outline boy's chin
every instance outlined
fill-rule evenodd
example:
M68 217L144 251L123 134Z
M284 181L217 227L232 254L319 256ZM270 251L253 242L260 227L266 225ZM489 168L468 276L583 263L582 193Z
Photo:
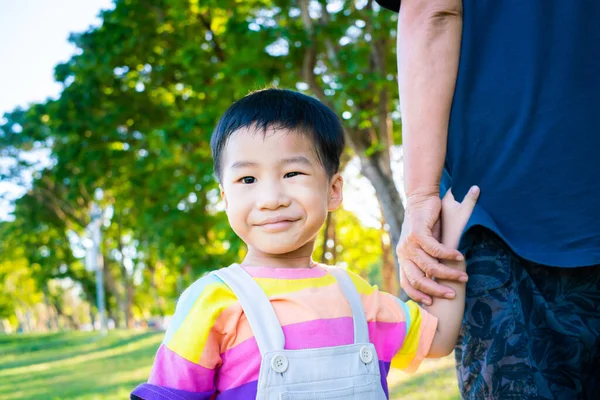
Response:
M252 243L252 247L267 256L280 257L295 257L310 256L312 253L313 247L311 243L297 242L287 242L279 240L270 240L260 243Z
M274 245L256 246L260 251L266 255L278 256L291 255L299 251L302 246L287 245L281 244L272 244Z

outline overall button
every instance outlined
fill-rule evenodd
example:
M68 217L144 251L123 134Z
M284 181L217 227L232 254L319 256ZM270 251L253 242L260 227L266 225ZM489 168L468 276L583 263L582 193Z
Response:
M271 366L274 371L278 373L282 373L286 371L288 369L289 363L287 358L283 355L275 355L271 361Z
M360 349L360 357L362 361L366 364L369 364L373 359L373 355L371 349L365 346Z

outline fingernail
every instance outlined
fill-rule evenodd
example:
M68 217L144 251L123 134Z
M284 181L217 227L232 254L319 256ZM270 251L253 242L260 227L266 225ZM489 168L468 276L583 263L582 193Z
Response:
M445 292L444 297L448 299L453 299L455 296L455 294L451 293L446 293Z
M466 283L468 281L468 277L466 276L461 276L459 279L460 282Z
M427 299L423 299L425 300L422 300L422 303L425 305L429 306L431 305L431 301Z
M456 258L457 261L462 261L464 260L464 256L461 254L459 255L457 255Z
M477 186L473 186L472 188L471 186L470 192L474 195L478 195L480 191L479 187Z

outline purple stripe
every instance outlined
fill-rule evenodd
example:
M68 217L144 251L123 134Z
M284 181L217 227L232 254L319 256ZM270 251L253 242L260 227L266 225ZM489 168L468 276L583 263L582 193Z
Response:
M206 368L191 362L180 356L163 344L161 344L157 353L150 375L148 382L149 383L163 387L175 387L191 393L202 393L211 390L214 384L214 380L215 370Z
M253 381L242 385L225 391L221 393L217 396L217 399L222 400L227 400L231 399L235 400L240 399L251 399L256 398L257 392L257 381Z
M221 393L217 397L217 399L222 400L248 399L255 398L257 393L257 381L253 381L243 385L227 390ZM387 381L387 377L390 367L390 362L379 361L379 365L381 377L381 384L385 394L386 398L390 399L389 398L389 391Z
M379 361L379 365L381 377L381 383L386 396L389 400L389 393L387 381L387 375L388 375L391 363L383 361Z
M211 399L214 392L209 392L195 393L163 387L146 383L138 386L131 394L131 399L136 400L140 399L145 400L207 400Z

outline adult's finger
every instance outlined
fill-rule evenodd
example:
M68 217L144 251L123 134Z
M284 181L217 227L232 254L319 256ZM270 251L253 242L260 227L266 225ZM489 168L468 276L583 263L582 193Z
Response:
M467 274L464 272L441 263L436 259L430 256L422 250L418 249L412 253L411 261L421 269L427 277L434 277L438 279L444 279L448 280L466 282L468 278ZM449 287L447 291L453 292Z
M401 287L410 298L417 302L422 303L427 305L431 305L432 301L431 297L415 288L412 285L406 273L406 269L411 269L418 274L418 268L408 260L404 262L403 261L400 270L400 279Z
M464 258L462 254L457 250L450 247L445 246L437 241L436 239L430 236L420 235L418 236L409 237L409 240L413 238L417 245L421 248L428 254L432 257L438 259L453 260L462 261Z
M447 298L451 299L455 297L455 293L453 289L446 287L423 275L422 272L415 275L411 275L411 272L407 271L407 279L413 288L428 296L442 298Z

